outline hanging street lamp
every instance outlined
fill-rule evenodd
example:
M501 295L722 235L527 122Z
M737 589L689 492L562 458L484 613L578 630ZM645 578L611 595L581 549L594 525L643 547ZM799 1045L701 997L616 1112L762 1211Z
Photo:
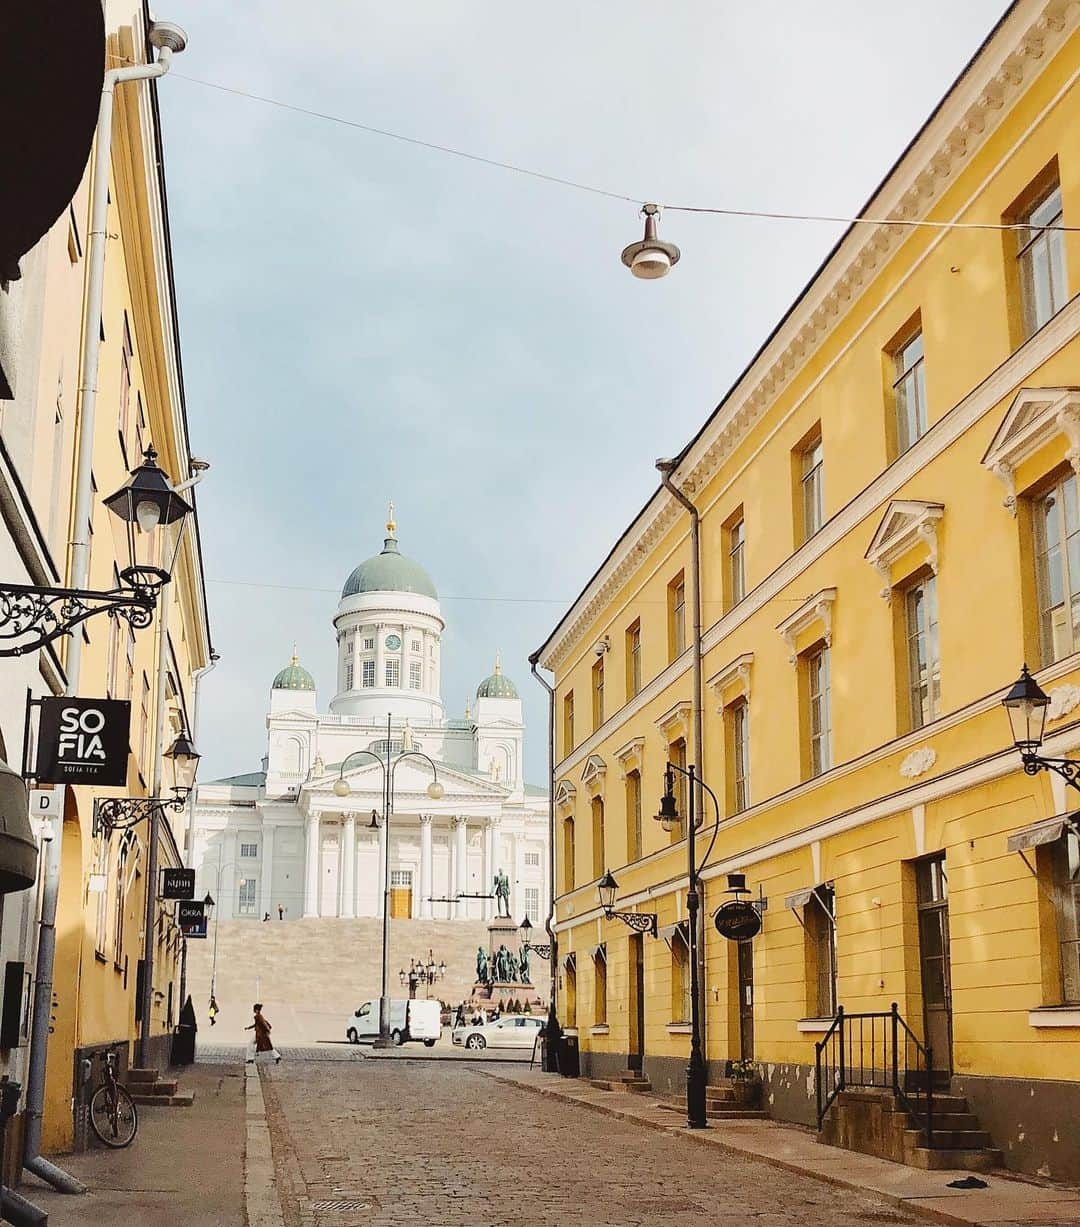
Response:
M608 920L617 919L636 931L656 937L658 932L656 913L623 912L614 909L614 903L619 884L608 869L598 883L597 890L600 906Z
M522 950L533 952L541 959L549 959L551 955L551 944L532 943L531 936L533 926L527 913L519 925L519 943Z
M163 755L170 765L172 777L171 797L121 797L99 798L95 799L92 832L95 837L103 834L106 839L114 831L132 828L142 821L151 819L155 813L163 814L167 808L182 813L194 786L200 755L183 729Z
M149 446L140 465L133 469L123 487L103 501L108 510L125 524L127 544L127 564L120 572L120 587L107 591L0 583L0 657L15 657L31 652L64 635L89 618L103 611L124 618L134 630L149 627L162 584L169 583L181 539L177 532L170 546L168 529L193 511L191 506L178 494L157 462L156 450Z
M657 221L660 210L656 203L646 203L641 211L645 218L643 239L624 248L621 255L622 263L629 268L632 274L641 279L658 279L665 276L679 260L681 253L677 246L659 239L657 233Z
M1019 752L1025 773L1033 776L1044 770L1052 771L1062 777L1068 784L1080 791L1080 761L1042 756L1038 753L1043 743L1050 700L1024 663L1019 677L1002 701L1010 722L1014 745Z

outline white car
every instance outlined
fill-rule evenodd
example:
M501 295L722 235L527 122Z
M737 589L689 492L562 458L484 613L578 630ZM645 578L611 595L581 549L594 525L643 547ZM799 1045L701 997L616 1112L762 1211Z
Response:
M511 1016L502 1017L492 1022L481 1025L469 1025L456 1029L452 1034L452 1043L472 1050L479 1050L489 1047L502 1047L532 1049L544 1020L538 1016Z

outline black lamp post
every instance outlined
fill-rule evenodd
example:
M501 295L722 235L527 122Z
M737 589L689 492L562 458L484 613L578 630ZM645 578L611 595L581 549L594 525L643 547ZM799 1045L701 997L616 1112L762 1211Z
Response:
M129 560L120 574L121 585L114 590L102 591L17 584L0 584L0 648L0 657L16 657L38 649L64 635L95 614L107 612L125 619L134 630L149 627L160 587L170 579L180 539L177 533L171 552L163 538L164 530L191 512L192 508L174 489L158 464L155 449L148 447L143 462L133 470L124 486L104 501L104 505L125 524Z
M668 832L680 821L674 787L675 771L685 775L689 779L687 824L688 880L687 903L691 984L691 1051L686 1073L687 1083L687 1124L690 1129L707 1128L706 1101L706 1065L702 1040L702 1008L698 956L698 919L702 892L699 866L696 861L696 830L695 806L698 785L712 797L716 812L716 828L702 864L707 861L719 828L720 808L716 794L697 776L694 765L685 768L668 761L665 772L665 789L656 818Z
M1010 723L1015 747L1019 751L1025 773L1033 776L1044 770L1054 771L1073 787L1080 790L1080 761L1042 756L1038 753L1043 741L1050 700L1034 678L1025 663L1019 677L1003 700Z
M421 983L425 985L425 989L445 977L446 969L445 961L435 963L432 951L429 947L429 955L427 961L422 958L418 960L411 959L408 971L403 968L399 970L399 979L402 986L408 984L410 1000L415 997L417 985Z

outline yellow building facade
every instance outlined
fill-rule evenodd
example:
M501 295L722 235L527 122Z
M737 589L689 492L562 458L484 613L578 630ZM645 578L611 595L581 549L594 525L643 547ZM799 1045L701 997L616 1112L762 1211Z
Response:
M63 1151L82 1141L87 1094L100 1082L99 1055L115 1050L122 1070L136 1063L140 1029L139 998L148 875L148 829L145 821L128 831L94 836L93 815L96 796L152 796L156 762L182 729L191 729L194 674L210 663L210 639L197 522L193 515L185 527L171 582L163 590L150 628L134 631L124 619L101 615L85 622L78 694L131 701L130 751L126 789L67 788L53 986L53 1029L49 1040L42 1142L45 1153ZM89 587L100 591L115 588L128 556L122 524L102 501L123 485L150 446L174 486L191 476L191 458L176 319L158 112L151 82L130 82L116 87L109 175L109 207L97 404L94 425ZM182 941L171 902L157 906L150 1059L163 1069L182 1000ZM140 6L111 13L107 65L148 62L145 10ZM71 263L85 265L91 204L85 183L65 220ZM182 865L187 814L166 810L160 827L159 868ZM162 705L158 698L162 635L165 639ZM83 1061L93 1061L91 1080L86 1082ZM97 159L96 146L87 170L87 184ZM183 497L194 505L196 495L189 488ZM73 468L63 478L74 484ZM76 415L75 432L85 428Z
M954 228L861 222L852 226L675 465L672 478L700 514L704 705L702 747L694 745L692 614L694 596L688 514L662 486L645 505L539 652L540 663L555 673L559 1021L577 1035L584 1073L603 1077L641 1064L655 1087L680 1089L690 1048L685 839L655 822L666 761L700 764L721 805L719 826L707 799L699 855L716 839L703 874L705 1051L711 1077L737 1058L752 1059L764 1083L764 1104L776 1118L816 1124L815 1049L837 1012L898 1012L934 1052L934 1066L967 1098L1009 1167L1078 1180L1080 1165L1080 839L1068 814L1078 807L1060 777L1023 774L1000 699L1027 660L1051 699L1045 754L1080 753L1080 339L1080 235L1060 228L1080 225L1080 5L1024 0L1012 6L862 211L865 218L962 224ZM710 922L737 871L766 906L752 942L726 941ZM638 933L599 910L596 881L610 867L618 883L617 908L657 915L658 937Z

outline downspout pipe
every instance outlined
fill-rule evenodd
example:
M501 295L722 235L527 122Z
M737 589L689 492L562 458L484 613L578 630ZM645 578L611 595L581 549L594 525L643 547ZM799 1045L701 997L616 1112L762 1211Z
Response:
M211 650L208 664L192 673L192 708L189 735L197 747L199 743L199 728L201 685L204 678L215 669L221 656L215 651ZM186 867L194 868L194 848L195 810L197 794L197 784L192 788L188 801L188 815L185 854Z
M663 486L688 512L690 519L690 563L692 630L692 719L696 781L691 785L698 790L691 809L700 824L705 813L703 794L697 782L704 779L702 611L700 533L699 514L694 502L671 480L678 463L674 460L663 458L654 462ZM698 913L697 934L699 1004L701 1022L702 1048L706 1050L705 968L704 915L704 897ZM704 882L700 894L704 896Z
M558 967L557 936L554 928L555 906L556 841L555 836L555 690L538 671L539 651L530 654L529 661L532 674L548 693L548 717L549 835L548 910L545 925L550 945L549 970L550 974L548 1018L546 1032L546 1046L548 1073L553 1071L553 1054L558 1054L561 1038L561 1029L557 1014L557 973Z
M159 50L154 64L129 66L105 71L98 117L91 187L91 220L88 247L87 295L83 328L83 354L78 395L79 435L75 475L75 495L69 584L76 589L87 587L90 558L89 525L92 489L92 468L107 234L109 168L111 164L113 100L116 86L128 81L156 79L168 72L173 55L183 50L187 38L179 26L157 22L150 32L150 40ZM40 1155L48 1043L51 1019L56 916L59 888L63 819L54 820L45 856L26 1095L26 1124L22 1166L62 1193L85 1194L86 1186ZM66 662L67 696L78 695L83 637L78 632L70 638Z

